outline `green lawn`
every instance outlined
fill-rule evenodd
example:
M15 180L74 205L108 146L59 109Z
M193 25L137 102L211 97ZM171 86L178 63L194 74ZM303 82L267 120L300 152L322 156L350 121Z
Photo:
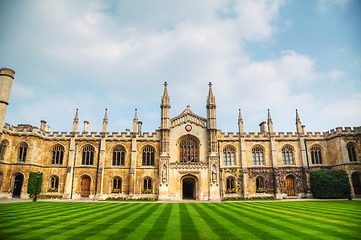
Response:
M0 239L134 239L138 240L143 239L361 239L361 201L340 201L318 202L298 201L300 202L254 202L220 203L140 203L96 202L92 203L76 202L31 202L0 204Z

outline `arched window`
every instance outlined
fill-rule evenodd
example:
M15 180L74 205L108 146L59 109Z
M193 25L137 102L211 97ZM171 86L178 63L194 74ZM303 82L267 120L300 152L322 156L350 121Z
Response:
M147 146L143 148L142 165L145 166L154 166L154 147L150 146Z
M357 161L356 153L356 149L355 144L352 143L348 143L347 145L349 160L350 162Z
M57 146L53 147L52 154L52 164L61 164L59 165L63 164L64 148L64 147L60 145L55 145Z
M19 147L18 163L19 162L25 162L27 153L28 145L25 143L21 143Z
M49 192L58 192L59 180L60 179L56 176L52 176L51 179Z
M124 165L125 155L125 151L124 147L120 146L118 146L114 148L113 153L113 160L112 164L115 166L119 166L122 165L122 166Z
M4 159L6 149L7 145L8 145L6 140L5 140L1 142L0 149L0 160L3 161Z
M322 164L322 159L321 148L318 146L314 146L310 149L311 153L312 164Z
M264 179L263 177L260 177L256 178L256 192L259 193L265 192L264 183Z
M223 153L224 165L235 165L235 151L233 147L226 147L225 149L224 147Z
M236 192L235 185L235 181L233 177L229 177L228 179L227 177L226 184L226 192L229 193L234 193Z
M190 136L186 136L188 137L183 138L180 143L180 162L198 162L198 155L199 157L198 150L198 144L196 139Z
M264 156L263 152L264 152L262 147L258 146L252 149L252 153L253 165L264 165Z
M143 181L143 193L149 194L152 193L152 180L149 178L145 178Z
M122 182L121 178L117 177L115 177L114 179L113 177L112 185L113 189L112 187L112 193L121 193L122 189Z
M84 147L82 151L82 165L93 165L94 155L94 151L95 153L94 147L90 145L88 145Z
M282 150L282 152L283 164L286 165L294 164L293 149L291 146L285 146Z

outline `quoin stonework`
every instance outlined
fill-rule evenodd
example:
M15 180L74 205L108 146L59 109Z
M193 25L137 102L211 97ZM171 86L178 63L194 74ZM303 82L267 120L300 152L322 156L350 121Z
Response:
M225 133L217 128L216 102L211 83L206 101L207 117L201 117L192 112L188 105L179 115L171 117L171 104L166 82L160 105L160 127L152 133L142 132L142 122L138 120L136 110L132 128L120 133L107 131L108 119L106 109L101 133L88 132L88 122L84 121L84 130L79 131L78 109L76 111L71 132L51 132L45 121L40 121L40 127L21 124L14 126L4 123L15 71L2 67L0 74L0 198L18 197L28 199L27 188L30 172L43 172L43 182L40 189L43 194L57 194L67 198L76 198L104 199L109 196L120 197L153 197L163 200L171 200L193 199L205 201L219 200L223 197L238 196L248 197L259 196L274 196L278 198L299 198L311 195L309 177L311 171L323 169L332 169L345 170L349 176L353 196L361 195L361 127L339 127L327 132L306 132L296 109L296 132L274 132L270 110L266 121L260 123L260 131L256 133L244 131L241 112L239 109L238 133Z

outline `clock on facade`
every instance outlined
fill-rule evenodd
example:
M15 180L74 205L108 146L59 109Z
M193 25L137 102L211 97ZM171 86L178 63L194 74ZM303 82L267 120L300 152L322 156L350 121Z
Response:
M185 126L185 130L189 132L190 131L192 130L192 126L188 124L188 125Z

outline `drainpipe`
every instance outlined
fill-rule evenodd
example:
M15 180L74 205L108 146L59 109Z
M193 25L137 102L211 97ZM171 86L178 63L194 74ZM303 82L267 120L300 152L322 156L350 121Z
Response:
M99 166L100 157L101 143L101 139L99 140L98 153L97 168L96 172L95 187L95 191L94 200L96 200L97 190L98 182Z
M220 199L223 200L222 194L223 190L222 177L223 168L222 170L220 164L220 145L218 141L218 154L219 170L219 182L220 188L219 186L220 192Z

